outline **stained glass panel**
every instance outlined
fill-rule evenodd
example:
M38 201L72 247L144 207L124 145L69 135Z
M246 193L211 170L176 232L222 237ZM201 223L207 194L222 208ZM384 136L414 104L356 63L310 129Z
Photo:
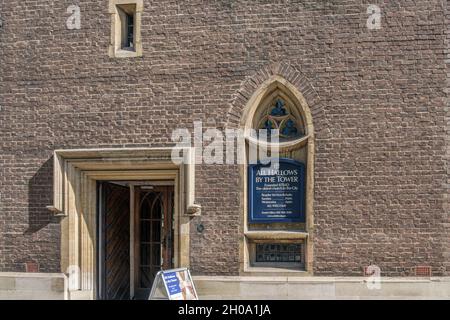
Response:
M279 140L282 141L297 139L305 135L303 121L292 111L294 107L289 105L281 98L277 98L271 103L269 105L266 110L262 113L258 122L258 129L264 129L268 130L275 129L279 130Z

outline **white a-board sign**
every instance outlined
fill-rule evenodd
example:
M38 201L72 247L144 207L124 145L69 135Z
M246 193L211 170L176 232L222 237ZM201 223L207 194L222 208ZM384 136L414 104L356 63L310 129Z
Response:
M162 270L158 272L154 280L149 298L149 300L159 300L163 299L174 300L198 300L198 296L190 272L188 268L177 268L179 269Z

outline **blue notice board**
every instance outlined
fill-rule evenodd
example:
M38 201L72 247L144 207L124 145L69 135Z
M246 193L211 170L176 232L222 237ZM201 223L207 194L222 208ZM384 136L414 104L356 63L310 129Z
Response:
M159 284L155 282L161 278L162 278L169 300L198 300L198 298L192 278L189 269L185 268L177 268L179 269L174 269L162 271L159 271L155 279L150 296L151 297L155 296L156 288Z
M294 160L288 159L279 159L279 169L271 168L270 164L261 164L261 163L249 165L248 176L248 207L249 223L305 222L305 168L304 164Z
M178 295L182 292L179 279L178 280L177 273L175 272L164 272L163 275L167 286L168 292L169 297Z

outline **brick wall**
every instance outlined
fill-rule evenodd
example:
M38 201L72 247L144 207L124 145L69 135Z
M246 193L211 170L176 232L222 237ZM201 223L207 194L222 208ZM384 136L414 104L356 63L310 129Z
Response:
M315 211L315 273L322 275L361 275L363 266L375 264L381 267L383 275L413 275L415 265L432 265L434 274L444 275L448 243L448 220L444 206L447 192L445 97L446 70L445 59L445 15L442 1L355 1L146 1L142 23L143 57L134 59L112 59L107 56L110 26L106 0L26 0L20 1L0 0L0 12L4 24L0 31L0 194L0 271L24 271L27 261L38 262L41 271L59 271L59 222L43 208L51 202L52 150L59 148L96 147L170 146L170 132L177 127L192 127L194 120L203 120L205 126L224 127L228 121L229 111L243 85L273 63L283 63L302 73L319 98L322 109L319 119L315 119L316 136ZM203 215L191 222L191 260L196 274L237 274L239 229L241 218L240 179L236 166L202 166L197 167L197 200L203 207ZM382 11L382 29L368 31L366 10L369 3L378 3ZM80 30L66 30L67 6L79 3L82 17ZM201 221L206 229L201 235L196 232L195 225Z
M446 108L446 139L447 167L446 171L447 173L447 180L443 182L446 184L447 191L446 194L446 202L444 205L444 210L446 211L446 215L444 218L444 225L446 226L447 236L447 242L446 249L444 255L445 266L447 274L450 272L450 97L450 30L450 1L446 0L446 8L445 12L446 16L446 32L446 57L447 83L446 87L447 99L445 110Z

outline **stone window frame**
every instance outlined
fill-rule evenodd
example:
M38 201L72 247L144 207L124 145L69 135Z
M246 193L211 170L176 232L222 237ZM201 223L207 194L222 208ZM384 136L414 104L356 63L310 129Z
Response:
M195 203L195 177L194 148L115 148L54 150L54 185L53 204L47 208L61 218L61 271L65 273L71 273L69 280L69 293L70 299L95 299L97 295L97 273L98 269L97 258L97 199L96 195L97 181L144 180L169 180L174 182L175 193L174 214L175 222L174 247L174 266L179 267L189 267L190 261L190 240L189 226L191 217L201 215L201 207ZM176 165L172 160L172 151L184 156L184 162Z
M303 118L305 130L305 135L292 141L283 141L278 144L280 152L284 150L295 150L301 148L306 148L306 181L305 196L306 222L304 230L250 230L248 223L248 165L241 166L242 185L241 194L243 201L243 216L242 231L243 235L239 244L240 250L240 274L254 276L293 276L313 276L313 242L314 216L313 212L314 182L314 129L311 112L308 103L300 91L289 81L278 75L274 75L262 83L246 103L240 125L244 132L254 129L255 123L260 108L266 100L269 93L277 90L293 101ZM283 242L288 241L301 241L305 242L304 266L305 270L292 270L284 268L256 267L251 265L251 260L254 255L251 243L255 241ZM251 143L269 148L271 143L258 141L255 137L248 135L246 139L246 151ZM248 163L247 152L245 152L246 162Z
M143 54L141 34L141 24L143 9L143 0L109 0L109 7L108 11L111 16L111 32L109 50L109 56L113 58L124 58L141 57ZM121 38L122 26L119 12L117 6L120 5L134 5L136 6L135 10L134 21L134 51L126 50L121 49L121 44L122 40Z

